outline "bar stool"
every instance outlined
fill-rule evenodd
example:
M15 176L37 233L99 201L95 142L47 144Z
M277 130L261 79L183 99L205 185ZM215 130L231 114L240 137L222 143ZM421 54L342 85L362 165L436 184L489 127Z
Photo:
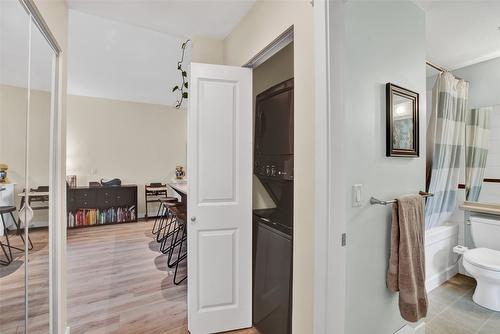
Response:
M173 206L169 208L175 216L175 219L178 225L175 235L176 236L172 238L167 261L167 265L171 268L175 266L173 281L174 285L178 285L184 281L187 277L187 275L179 280L177 279L179 264L183 261L187 259L187 247L183 254L183 246L187 241L187 231L186 216L184 208L184 205L181 206ZM178 247L176 260L172 261L174 253Z
M10 252L8 257L9 261L8 265L13 260L12 249L18 250L24 253L24 249L23 249L10 245L9 235L8 234L9 230L7 228L4 217L4 214L10 214L11 217L16 227L16 232L21 238L25 245L25 240L20 228L20 224L15 218L13 213L17 210L15 206L0 206L0 216L2 223L4 231L5 238L7 244L5 245L1 242L1 248L7 256L7 254L4 248L6 246ZM28 237L29 243L31 248L28 249L33 249L33 245L31 240L29 236Z
M184 253L182 253L183 245L186 244L187 240L187 228L186 221L182 219L181 223L182 227L182 232L181 241L179 245L178 253L176 262L175 263L175 269L174 273L173 282L175 285L179 285L181 283L187 278L187 273L182 279L178 280L177 279L179 264L183 261L187 259L187 246Z
M152 182L148 185L145 185L145 202L146 212L145 219L149 218L148 202L149 203L161 202L161 200L166 200L177 201L177 199L168 195L167 185L160 182ZM159 209L155 218L158 217Z
M160 230L160 228L168 213L167 203L177 203L178 199L174 197L166 197L158 200L160 203L157 212L152 230L152 234L157 234Z
M165 226L162 234L160 238L156 238L161 242L160 251L164 254L169 254L169 257L171 257L170 253L174 244L174 241L180 229L180 225L178 219L178 212L184 207L184 203L179 202L175 203L166 203L167 213L167 217L165 221Z

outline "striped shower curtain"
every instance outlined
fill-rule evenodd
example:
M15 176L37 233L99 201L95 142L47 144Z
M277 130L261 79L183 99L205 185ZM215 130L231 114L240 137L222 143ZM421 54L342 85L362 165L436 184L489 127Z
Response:
M425 216L427 229L442 225L450 218L457 206L458 187L460 171L460 163L463 147L465 128L465 121L468 93L468 83L463 80L456 79L451 73L444 72L439 74L433 90L433 107L429 122L427 134L427 177L428 191L435 195L427 200Z
M483 182L488 152L490 129L490 115L492 111L492 107L485 107L487 108L470 109L467 115L466 126L466 201L478 201Z

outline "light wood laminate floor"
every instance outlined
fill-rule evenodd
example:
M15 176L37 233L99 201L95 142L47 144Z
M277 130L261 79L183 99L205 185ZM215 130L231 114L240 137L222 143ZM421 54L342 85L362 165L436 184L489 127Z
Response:
M68 322L72 334L187 334L186 299L187 289L185 280L179 287L172 284L173 270L167 268L165 256L158 251L158 245L151 234L152 222L135 223L93 227L68 230L67 256L68 302ZM30 265L30 334L48 334L48 267L47 230L34 230L31 235L36 248L31 252ZM0 266L0 334L24 334L24 260L21 252L16 259L10 266ZM259 334L253 329L230 332L233 334ZM184 274L186 270L184 265L179 274ZM13 237L14 242L19 246L20 241Z
M30 233L34 246L33 250L30 251L29 282L29 334L47 334L49 331L49 307L48 303L49 293L48 234L46 229L36 229ZM5 334L19 334L24 333L25 325L25 288L24 284L25 280L25 265L24 253L16 250L12 250L14 261L7 266L0 266L0 333ZM11 245L21 248L25 248L19 236L10 234L10 239ZM1 236L2 243L6 243L4 236ZM2 261L4 259L3 252L0 252Z
M166 267L166 256L158 252L158 245L151 233L152 221L136 223L75 229L68 231L68 320L72 334L117 334L136 333L153 334L157 333L172 334L188 333L186 309L187 285L185 280L179 287L172 283L173 269ZM255 334L256 330L250 329L233 333L246 334ZM184 275L186 271L185 264L180 270L180 275Z

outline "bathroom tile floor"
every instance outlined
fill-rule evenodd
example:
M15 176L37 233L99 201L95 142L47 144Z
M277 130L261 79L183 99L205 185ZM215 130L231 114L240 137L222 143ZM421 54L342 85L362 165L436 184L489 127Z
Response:
M482 307L476 304L472 301L472 297L476 283L474 279L463 275L458 274L442 285L432 291L429 295L429 302L428 315L426 321L426 334L500 334L500 312L495 312Z

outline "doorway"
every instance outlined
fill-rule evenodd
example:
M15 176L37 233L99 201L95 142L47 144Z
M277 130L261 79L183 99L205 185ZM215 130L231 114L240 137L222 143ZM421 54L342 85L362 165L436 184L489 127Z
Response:
M83 205L95 205L103 195L106 201L117 201L128 196L111 193L118 191L127 191L122 187L83 187L71 188L68 192L68 215L76 214L75 218L69 217L68 222L78 227L83 223L89 227L71 229L68 233L69 298L68 302L69 314L68 322L73 333L87 333L91 330L110 332L123 330L132 331L147 328L151 330L172 330L187 331L187 306L186 297L189 293L189 282L182 282L178 285L174 283L175 270L167 267L169 255L160 253L158 239L151 233L160 222L153 219L129 224L99 223L98 215L90 212L95 209L90 207L81 213L72 211L81 209ZM254 84L259 90L253 91L251 81L248 87L250 96L255 98L259 94L293 77L293 43L290 43L255 69L265 74L257 74ZM167 216L175 213L176 219L183 220L183 224L192 224L192 212L182 218L180 210L175 210L169 207ZM247 107L249 112L245 117L250 120L243 125L252 137L252 97ZM250 308L248 327L252 326L251 313L251 267L252 259L249 260L250 269L247 276ZM250 194L247 216L249 232L251 233L251 184L244 190ZM249 147L249 161L245 168L249 172L250 180L253 167L252 158L253 148ZM272 69L276 69L283 61L281 75L267 75ZM186 265L184 261L179 267L179 277L186 273ZM290 302L283 312L288 315L286 322L290 322ZM189 184L195 180L192 175L192 169L188 169ZM197 224L203 224L203 217L197 214ZM153 321L158 318L169 319L165 323ZM257 203L255 209L270 209ZM169 240L174 240L180 235L172 234ZM173 190L182 192L182 187L176 186ZM211 258L217 266L218 256ZM251 254L251 239L249 239L249 254ZM267 194L262 192L254 198ZM252 334L255 329L247 330ZM74 205L72 201L81 201ZM191 253L187 253L188 261ZM290 206L287 213L291 214ZM182 234L184 230L177 230ZM289 287L291 282L287 281Z
M293 226L285 217L262 216L262 210L286 215L291 218L293 194L289 186L293 178L293 141L287 132L285 139L288 151L283 161L283 153L277 157L269 146L260 146L268 137L272 139L278 135L270 121L279 120L280 106L283 101L293 106L293 85L288 72L285 83L268 79L268 84L256 99L257 113L255 147L256 156L261 160L252 162L251 128L253 112L250 107L252 103L252 81L249 70L236 67L194 63L191 69L191 104L189 123L188 153L190 164L189 172L188 225L188 309L191 332L215 332L251 326L252 285L251 222L252 170L265 183L262 187L275 204L270 208L261 208L256 217L256 225L265 220L276 225L286 222ZM280 316L285 319L284 331L289 331L289 319L290 302ZM267 263L256 261L256 273L268 270ZM265 255L272 250L265 244L255 248ZM288 251L288 268L291 268L291 246ZM285 123L282 127L293 129L293 122ZM275 113L263 113L270 105ZM286 289L275 289L280 297ZM263 156L272 159L261 165ZM261 287L260 275L254 284ZM283 286L291 287L290 277ZM271 278L269 285L276 284L275 278ZM277 308L271 305L271 314ZM223 318L231 319L221 324ZM262 125L265 118L267 128ZM274 52L263 61L270 59ZM217 290L217 294L207 292ZM281 84L285 87L276 90ZM224 268L219 271L213 268Z
M294 150L294 102L294 75L293 40L291 42L253 70L254 116L254 164L253 187L253 266L253 324L262 334L273 333L291 334L292 293L293 234ZM293 29L290 33L286 38L293 39Z

